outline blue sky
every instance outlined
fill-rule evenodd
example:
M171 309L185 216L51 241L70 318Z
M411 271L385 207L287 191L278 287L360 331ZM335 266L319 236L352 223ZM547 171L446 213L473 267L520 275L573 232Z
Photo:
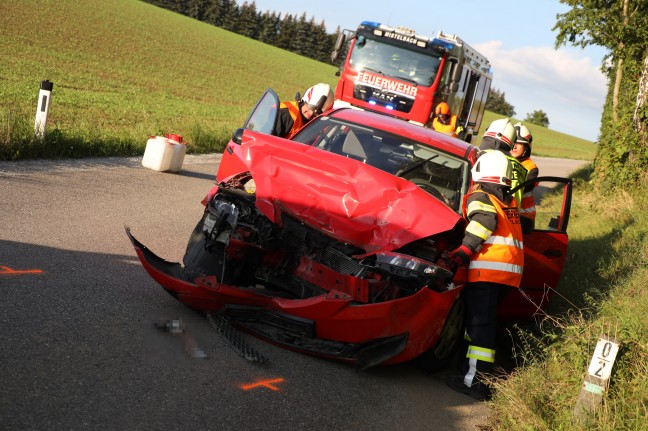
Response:
M254 0L258 11L267 11L300 16L304 13L317 22L325 21L329 33L333 33L338 26L342 29L355 29L362 20L376 21L393 26L407 26L424 35L433 36L440 30L447 33L456 34L487 57L491 63L494 76L492 87L505 92L507 101L515 107L516 118L523 119L533 110L543 110L548 116L551 129L593 141L598 138L601 115L607 89L607 81L599 69L606 51L599 47L577 48L569 46L554 50L556 32L551 30L556 21L556 14L566 12L568 8L556 0L491 0L487 1L471 0L438 1L434 0L325 0L318 1L300 0Z

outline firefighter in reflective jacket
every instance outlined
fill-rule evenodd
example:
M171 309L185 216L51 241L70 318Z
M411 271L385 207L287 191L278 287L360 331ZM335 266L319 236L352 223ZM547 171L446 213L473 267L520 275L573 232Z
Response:
M281 102L278 116L271 134L290 139L306 124L314 117L332 108L334 100L333 92L329 84L320 83L307 89L303 97L298 94L295 101Z
M505 118L493 121L486 131L480 144L480 150L484 151L491 150L497 150L503 152L507 157L511 166L511 188L515 188L519 184L526 181L528 172L526 168L516 158L512 156L511 152L517 137L516 130L510 120ZM520 189L515 192L515 196L519 210L524 192Z
M517 203L510 193L511 168L507 157L500 151L487 151L479 157L472 170L472 177L475 184L464 198L463 213L468 222L461 246L448 254L451 266L468 266L468 281L462 293L466 308L466 338L469 344L466 357L462 364L463 372L447 382L450 387L480 400L490 398L490 389L483 379L483 374L492 373L495 358L497 311L499 303L510 289L520 287L524 263L523 242Z
M460 127L457 131L457 116L451 114L449 106L446 102L440 102L435 109L435 117L432 123L432 128L436 131L450 136L455 137L464 129Z
M517 138L510 154L517 159L528 171L526 177L527 181L537 178L539 174L539 170L534 161L530 158L531 154L533 137L529 129L524 125L520 123L516 123L514 127L516 131ZM538 183L536 182L524 187L520 208L520 214L523 232L528 233L534 229L536 216L535 202L533 192Z

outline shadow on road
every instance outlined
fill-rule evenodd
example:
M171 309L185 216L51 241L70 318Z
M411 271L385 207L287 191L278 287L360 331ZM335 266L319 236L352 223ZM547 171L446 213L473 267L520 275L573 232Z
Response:
M108 426L114 429L290 429L427 429L462 430L478 410L485 419L486 409L467 397L453 393L412 366L377 367L366 372L358 372L350 365L311 357L281 349L248 336L246 340L270 359L269 365L261 367L245 362L213 329L205 318L180 304L158 286L140 266L136 256L81 252L10 241L0 241L0 319L3 329L0 333L1 352L0 427L6 429L99 429ZM152 323L163 319L181 319L197 344L207 352L208 359L195 359L186 354L182 339L156 329ZM267 388L244 391L241 387L264 379L281 381L276 392Z

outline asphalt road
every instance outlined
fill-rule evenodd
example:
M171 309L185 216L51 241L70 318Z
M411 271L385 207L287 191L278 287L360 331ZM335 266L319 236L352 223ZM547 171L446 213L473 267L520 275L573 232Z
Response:
M0 415L0 429L5 430L274 430L297 429L324 430L474 430L487 423L487 406L448 389L438 375L429 375L409 364L376 368L357 373L351 366L287 351L246 336L246 341L270 360L261 366L241 358L204 317L189 310L163 291L143 270L123 229L128 225L136 237L158 255L170 261L180 261L190 233L203 212L200 201L212 185L219 155L187 156L180 174L158 172L141 167L141 158L120 158L48 161L0 162ZM186 332L208 357L196 358L187 354L183 337L155 329L154 322L180 318L186 326Z

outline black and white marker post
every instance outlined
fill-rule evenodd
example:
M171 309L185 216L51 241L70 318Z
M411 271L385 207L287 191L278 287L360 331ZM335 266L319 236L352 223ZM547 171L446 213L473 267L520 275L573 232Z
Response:
M35 135L41 139L45 139L46 128L51 98L51 93L53 89L53 83L48 80L41 81L37 109L35 120Z
M577 422L584 423L590 415L600 408L609 386L612 368L614 364L620 345L616 338L601 335L598 341L587 372L583 381L582 387L574 411L574 418Z

